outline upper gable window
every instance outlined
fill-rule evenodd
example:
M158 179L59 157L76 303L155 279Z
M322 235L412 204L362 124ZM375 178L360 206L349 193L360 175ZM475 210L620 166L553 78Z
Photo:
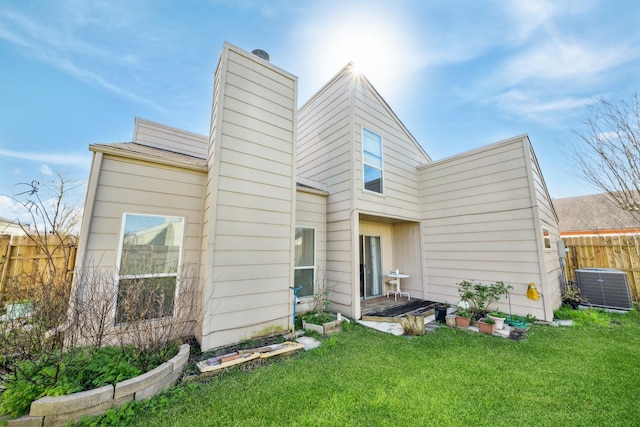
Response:
M370 191L383 194L383 170L382 147L382 137L363 127L362 132L363 156L363 173L364 189Z

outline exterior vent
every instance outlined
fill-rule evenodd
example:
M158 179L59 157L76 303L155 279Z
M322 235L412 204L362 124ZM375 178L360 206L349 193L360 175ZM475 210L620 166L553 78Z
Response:
M255 55L268 62L269 62L270 58L268 53L265 51L260 49L256 49L251 52L251 53Z
M604 268L583 268L575 271L576 275L577 285L580 290L581 296L585 298L591 305L596 306L615 309L632 310L633 306L631 295L626 274L622 271Z

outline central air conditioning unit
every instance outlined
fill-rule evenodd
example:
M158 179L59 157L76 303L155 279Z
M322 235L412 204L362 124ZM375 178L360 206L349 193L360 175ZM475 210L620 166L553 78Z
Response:
M583 268L575 270L577 284L582 297L586 299L591 305L601 307L616 309L630 310L634 308L626 273L619 270L604 268Z

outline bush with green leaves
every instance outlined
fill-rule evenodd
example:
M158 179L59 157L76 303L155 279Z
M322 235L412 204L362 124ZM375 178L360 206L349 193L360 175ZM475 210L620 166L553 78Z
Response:
M487 285L480 283L474 283L466 280L458 283L458 292L462 301L469 303L469 308L474 314L483 316L487 314L491 305L497 301L510 290L514 287L507 285L502 281L497 281L494 283Z
M44 396L60 396L113 384L136 376L159 365L175 355L179 346L174 342L166 352L147 354L132 346L93 348L79 348L72 352L46 355L39 359L16 362L15 370L4 378L3 383L5 390L0 396L0 414L9 414L13 417L18 417L27 413L32 402Z

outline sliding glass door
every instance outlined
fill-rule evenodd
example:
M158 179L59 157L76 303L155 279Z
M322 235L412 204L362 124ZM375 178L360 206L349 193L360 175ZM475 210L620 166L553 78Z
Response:
M361 297L365 299L381 295L383 287L383 278L382 269L380 236L370 236L362 235L360 238L360 261L361 283Z

